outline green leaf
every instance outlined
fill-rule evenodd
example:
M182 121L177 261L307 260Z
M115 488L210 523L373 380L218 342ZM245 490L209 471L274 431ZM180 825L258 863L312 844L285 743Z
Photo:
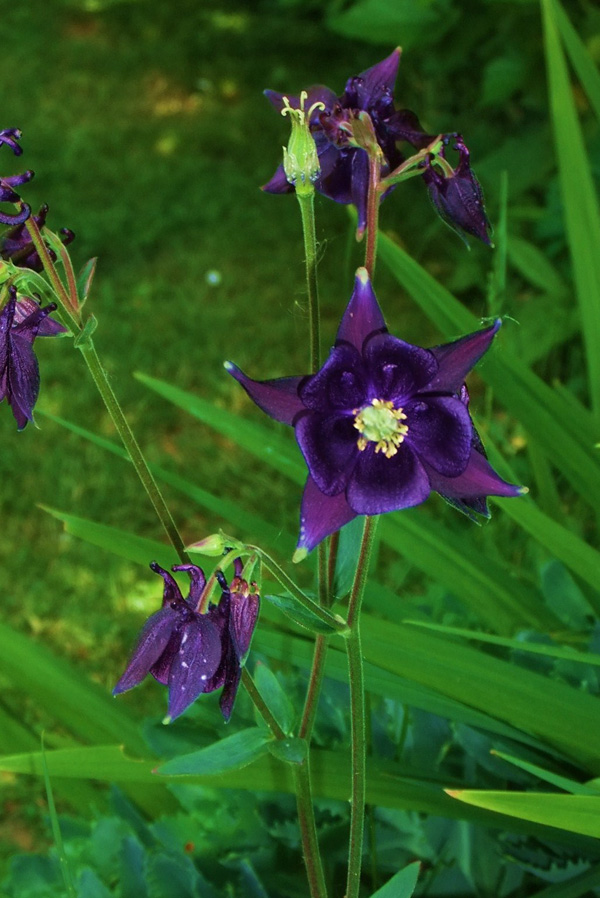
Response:
M283 594L268 594L264 595L264 599L272 604L276 607L297 624L317 634L332 635L341 631L330 625L312 612L295 597L288 593Z
M417 882L420 869L420 862L416 861L399 871L382 887L372 894L371 898L411 898L416 887Z
M282 687L276 674L264 663L258 662L254 669L254 681L267 706L284 733L289 734L293 729L295 718L295 712L292 704Z
M93 281L95 275L98 258L91 258L83 267L77 278L77 291L80 302L83 305L88 297Z
M565 12L559 0L553 0L552 6L554 19L574 69L597 117L600 121L600 73L589 51L575 30Z
M586 784L580 783L549 771L536 765L500 751L494 750L493 754L498 757L558 788L572 794L589 795L598 795L599 790Z
M556 297L563 296L568 292L567 285L556 269L541 250L532 243L520 237L510 236L508 240L508 254L510 262L530 284Z
M541 823L571 832L600 838L600 796L576 795L564 795L528 792L527 793L492 791L460 790L446 790L448 794L462 802L478 807L537 823Z
M51 782L47 766L43 737L42 738L42 766L48 804L48 809L55 846L63 878L65 889L69 898L74 898L75 892L68 859L65 853L63 840L55 804Z
M172 547L116 528L72 515L41 505L43 510L64 523L65 531L94 545L134 562L148 566L151 561L155 559L164 567L179 563L179 557Z
M204 776L227 773L244 767L268 751L267 744L272 741L272 737L259 728L248 728L218 741L211 745L192 753L173 758L158 768L157 773L167 775L200 774Z
M600 260L598 250L600 243L600 212L592 173L575 104L566 61L559 39L554 0L542 0L546 60L552 119L559 171L559 177L566 233L570 251L577 297L582 321L582 333L585 344L589 391L596 414L600 414Z
M308 747L305 740L297 737L290 737L289 739L272 741L268 746L270 753L276 758L287 763L296 764L302 764L307 760L308 754Z
M405 49L415 44L419 46L428 45L441 37L450 27L456 16L448 0L394 0L393 4L385 0L357 0L346 11L329 17L328 26L335 31L347 37L390 45L390 35L401 35L402 44Z

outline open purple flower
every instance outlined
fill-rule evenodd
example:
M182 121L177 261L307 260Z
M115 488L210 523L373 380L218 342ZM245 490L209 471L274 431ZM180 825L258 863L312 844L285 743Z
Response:
M17 301L17 289L12 285L9 289L9 299L0 313L0 401L6 398L11 407L19 429L23 429L29 421L33 421L33 410L39 391L39 366L33 350L33 343L36 337L51 336L66 332L64 327L49 317L50 313L56 310L56 304L50 304L42 309L33 298L22 296Z
M364 149L349 142L349 127L361 113L369 115L378 145L382 152L382 178L404 163L406 157L398 148L398 143L403 142L423 151L437 136L424 132L416 115L408 109L395 110L393 92L401 54L400 48L374 66L348 80L343 94L339 97L328 88L320 85L311 88L306 92L305 109L312 110L309 120L310 129L316 145L321 172L314 185L322 194L342 204L354 204L357 209L359 234L365 230L369 173L368 157ZM465 165L462 154L456 173L459 180L448 189L442 189L439 181L445 177L437 168L426 167L423 174L436 208L444 220L456 226L460 233L466 231L489 243L487 232L489 225L481 208L485 223L470 229L464 227L465 211L461 207L458 186L465 203L472 205L472 199L468 195L468 181L482 203L481 189L468 166L468 152ZM294 189L287 179L281 164L271 179L262 189L271 193L287 193ZM280 113L287 104L283 94L268 90L264 94ZM287 101L292 108L301 109L301 97L288 96ZM436 202L437 195L450 192L449 200ZM457 135L444 135L446 142Z
M310 472L303 496L298 550L309 550L358 515L374 515L421 504L433 489L470 516L475 512L488 516L486 496L519 496L524 490L501 479L488 463L469 414L464 378L489 346L500 325L499 319L490 327L448 344L425 350L389 335L365 268L358 270L354 291L338 330L336 342L325 364L316 374L261 382L252 380L229 362L226 366L258 406L275 419L292 426Z
M17 224L0 236L0 257L11 261L16 265L36 271L42 271L43 265L29 234L26 222ZM45 225L49 207L45 203L33 218L41 232ZM60 232L61 240L65 245L73 241L76 236L69 229L63 228ZM49 252L52 262L56 260L56 253L49 247Z
M0 177L0 203L20 203L21 199L15 188L31 180L35 174L31 171L27 171L19 175ZM15 155L21 155L22 149L17 142L21 137L21 132L17 129L5 129L0 131L0 146L4 144L10 147ZM23 223L30 215L30 207L22 203L22 208L16 213L11 214L0 211L0 224L17 225Z
M223 593L219 603L202 612L206 580L202 569L194 565L173 566L173 571L187 571L191 580L188 599L184 599L178 585L171 574L154 562L149 566L164 579L163 607L147 620L126 670L113 690L115 695L132 688L140 683L148 673L169 688L168 714L171 721L182 714L199 695L224 687L220 702L224 719L229 720L241 674L241 667L249 647L258 612L258 593L249 595L247 584L245 596L240 594L241 559L234 561L236 575L229 587L221 572L216 574Z

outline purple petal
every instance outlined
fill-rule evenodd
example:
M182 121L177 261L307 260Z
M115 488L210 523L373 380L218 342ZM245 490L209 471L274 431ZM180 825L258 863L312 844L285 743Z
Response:
M237 664L229 666L226 671L223 691L220 698L219 704L225 722L229 721L233 708L239 686L242 671L240 666Z
M157 662L169 643L173 631L177 626L180 620L180 615L169 606L158 611L147 620L141 632L127 667L124 673L113 690L113 696L132 688L140 683L145 677L153 665Z
M39 305L32 297L20 296L16 306L14 318L14 323L19 324L40 309ZM37 329L37 336L40 337L54 336L59 334L68 332L67 328L47 315L39 323Z
M249 649L257 619L260 605L260 600L258 594L250 594L246 596L242 594L232 594L231 600L230 627L231 635L234 643L235 653L242 664Z
M271 179L260 188L265 192L276 194L291 193L294 189L293 185L289 183L282 165L279 165Z
M168 686L169 674L172 662L179 650L181 639L181 631L178 623L173 631L166 647L158 659L150 668L149 672L157 681L163 685ZM183 620L181 617L179 623Z
M295 427L296 438L303 454L310 472L319 490L327 496L334 496L345 489L359 452L357 444L359 434L354 426L354 417L346 415L325 415L317 413L309 413L299 418Z
M402 406L406 401L425 388L429 391L431 382L438 370L436 359L430 351L403 341L386 333L373 336L366 345L364 352L365 363L369 372L370 386L374 393L373 398L391 400L398 406Z
M343 204L349 204L353 202L352 191L352 168L354 155L361 151L355 148L346 148L340 149L329 143L323 151L318 148L318 154L321 167L321 174L315 183L317 190L334 201Z
M464 472L468 463L472 445L473 426L467 408L459 399L452 397L431 397L406 406L408 433L406 439L412 449L425 461L439 473L448 477L456 477Z
M318 489L313 479L309 476L307 480L302 500L298 546L299 550L310 551L327 536L335 532L356 517L356 512L349 507L343 492L333 497L328 497Z
M298 395L298 387L303 378L302 376L282 378L266 381L253 381L231 362L225 362L225 368L242 386L254 402L269 416L282 423L291 425L295 417L299 412L304 410L304 406Z
M336 410L352 411L364 403L367 397L367 383L366 374L361 356L354 347L344 343L333 348L328 358L322 367L315 375L307 377L301 384L298 390L298 396L306 408L325 413L331 413Z
M389 133L393 136L395 140L408 142L417 149L424 149L433 141L436 135L428 134L424 132L416 115L408 109L395 111L386 121L386 127Z
M363 88L359 99L361 104L360 108L367 109L371 105L376 103L384 92L393 93L401 55L401 50L399 46L386 58L363 72L358 76L363 82Z
M8 363L8 399L11 405L19 430L23 429L29 421L33 421L33 409L39 393L39 366L31 345L31 341L24 335L15 333L14 328L10 338L10 345Z
M429 473L432 488L446 498L453 500L459 500L468 504L492 495L496 496L515 497L521 495L525 492L524 488L504 481L493 469L484 456L477 449L472 449L466 470L460 476L453 478L445 477L432 469Z
M352 201L356 208L358 216L356 237L359 241L364 234L367 224L367 213L369 182L369 162L367 152L359 148L354 154L352 161L351 180L350 184Z
M425 501L431 491L430 482L424 467L405 441L394 456L387 458L382 452L376 453L374 444L368 444L365 450L360 453L346 492L347 501L357 514L374 515L417 505Z
M173 602L182 603L184 602L181 591L177 583L170 573L158 565L158 563L154 561L150 563L150 567L153 572L158 574L162 577L164 582L163 595L163 607L165 607Z
M465 336L453 342L431 348L430 352L435 356L439 366L437 374L429 386L430 390L449 392L453 393L459 391L467 374L487 350L503 322L497 318L493 325L485 329Z
M387 330L383 316L370 282L367 270L363 268L359 268L356 273L354 290L343 316L337 333L336 342L344 341L350 343L361 353L364 341L375 332L386 332Z
M190 564L174 565L172 571L184 571L189 573L191 583L188 600L188 604L192 605L196 610L199 606L202 598L202 594L206 584L206 578L202 569L196 565Z
M205 689L208 682L215 673L221 660L221 637L218 629L206 615L195 615L192 619L183 626L179 651L172 661L169 674L169 716L172 720L179 716Z

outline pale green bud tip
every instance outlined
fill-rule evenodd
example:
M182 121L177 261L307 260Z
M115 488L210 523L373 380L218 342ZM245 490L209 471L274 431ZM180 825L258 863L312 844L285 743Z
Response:
M304 106L307 96L307 92L303 91L300 96L300 108L292 108L287 97L283 98L284 106L281 115L290 115L292 130L287 148L283 147L283 165L287 180L296 187L297 191L309 192L313 191L312 183L317 179L320 173L320 166L315 142L310 130L310 119L315 110L326 108L322 102L315 102L306 112Z
M226 550L233 548L237 548L237 541L227 537L224 533L220 532L219 533L210 535L205 538L186 547L188 551L196 552L208 556L222 556Z
M167 716L163 718L162 723L164 725L168 725L172 722L172 718L168 715Z
M520 496L521 495L527 495L530 491L528 487L526 486L521 486L518 491Z
M292 562L296 564L302 561L307 557L308 553L307 549L303 548L298 548L294 553L292 557Z

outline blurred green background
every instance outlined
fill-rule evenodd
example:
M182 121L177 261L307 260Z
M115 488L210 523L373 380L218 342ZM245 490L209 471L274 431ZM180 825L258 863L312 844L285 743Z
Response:
M260 93L266 87L292 93L319 81L341 94L347 78L378 62L398 44L405 48L395 93L397 106L414 109L429 132L460 131L465 137L494 222L498 221L502 172L507 172L509 244L506 281L498 275L493 251L475 244L470 251L436 218L420 182L402 184L382 207L381 226L478 316L506 315L503 339L546 380L565 383L584 404L588 401L550 127L539 6L526 0L322 3L264 0L251 5L240 2L126 2L31 0L1 6L2 127L22 128L24 156L14 162L3 152L2 173L33 167L37 176L25 193L32 206L50 203L49 227L69 226L78 235L71 254L79 267L97 255L98 271L89 305L99 321L95 343L147 457L232 500L239 498L276 526L296 529L298 491L226 440L146 390L131 374L139 369L216 402L224 411L254 412L221 367L227 357L255 376L264 378L306 371L306 314L300 222L294 197L274 197L259 192L280 160L288 129ZM156 606L156 582L128 563L74 539L36 505L51 506L160 540L160 528L131 468L44 418L45 410L112 438L112 427L77 352L67 339L36 343L43 378L37 425L17 434L9 408L0 407L0 583L4 620L72 661L110 691L142 617ZM324 339L332 342L360 257L346 209L316 198ZM441 342L441 336L379 265L376 289L392 333L424 345ZM504 413L491 413L493 398L474 378L472 392L486 431L497 441L525 483L531 480L529 437ZM483 552L504 552L524 581L537 581L539 557L499 512L493 536L484 528L476 538ZM53 722L52 709L41 709L4 677L0 658L0 701L36 730ZM165 490L186 542L200 538L223 524ZM595 4L573 2L564 4L594 59L600 59L600 11ZM546 511L560 519L566 508L584 537L592 524L556 473L560 496L545 493ZM380 575L390 586L406 582L417 599L427 591L428 579L397 560ZM582 91L575 91L596 176L600 167L600 143ZM25 809L15 845L32 848ZM135 702L156 707L164 696L141 691ZM453 517L458 532L473 525ZM441 501L434 499L436 514L446 514Z

